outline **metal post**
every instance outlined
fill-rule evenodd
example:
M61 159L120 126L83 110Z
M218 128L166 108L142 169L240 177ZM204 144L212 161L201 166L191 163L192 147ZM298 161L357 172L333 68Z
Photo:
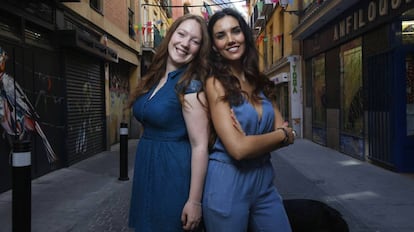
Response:
M12 164L12 232L31 232L31 141L15 141L13 145Z
M119 180L120 180L124 181L129 180L128 173L128 127L127 123L121 123L120 128L120 175Z

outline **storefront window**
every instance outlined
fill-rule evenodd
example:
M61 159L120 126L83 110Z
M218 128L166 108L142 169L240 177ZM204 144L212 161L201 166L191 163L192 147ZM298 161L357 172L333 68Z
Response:
M325 54L322 54L312 59L312 137L313 141L322 145L326 145L326 99L327 101L326 92L325 67Z
M282 113L282 115L285 121L288 121L290 117L289 116L289 92L288 87L289 87L287 83L283 85L283 97L284 101L283 103L284 109Z
M409 136L414 135L414 54L411 54L406 56L406 92L407 110L407 114L406 118L407 122L407 136Z
M414 21L402 21L402 40L404 44L414 44Z
M277 104L284 120L287 121L289 120L289 97L288 84L286 83L282 83L277 85L277 91L279 92L279 96L277 100Z
M326 122L326 107L325 76L325 55L323 54L313 59L313 84L312 82L313 88L313 124L319 126L324 126Z
M347 133L358 136L363 135L363 125L364 117L363 104L362 71L362 55L361 40L357 39L341 47L340 57L342 93L341 102L341 122L342 130Z

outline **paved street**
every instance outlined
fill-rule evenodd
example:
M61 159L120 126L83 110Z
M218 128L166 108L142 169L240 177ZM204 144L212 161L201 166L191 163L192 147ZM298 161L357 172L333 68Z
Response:
M307 140L300 139L296 141L295 145L274 152L272 160L276 170L276 178L275 182L283 198L303 198L320 200L339 210L344 216L348 223L352 232L414 232L414 223L411 216L414 211L414 178L382 169L366 162L362 162L328 148L320 146ZM134 154L137 140L129 140L129 181L119 181L119 145L112 146L110 151L104 152L70 167L55 171L32 181L32 232L79 232L94 231L98 232L107 231L132 231L127 228L127 221ZM11 232L11 191L0 194L0 232Z
M414 222L411 217L414 210L414 178L405 175L392 172L365 162L360 161L331 149L316 144L308 140L297 140L294 145L276 152L272 157L277 174L275 182L284 198L309 198L323 201L341 212L347 221L351 232L414 232Z
M103 152L67 168L60 169L32 181L32 232L84 232L89 231L104 232L117 232L128 231L127 220L132 173L137 140L129 140L128 155L129 163L129 181L119 181L119 144L112 146L110 151ZM0 195L0 232L8 232L12 231L11 219L11 190Z

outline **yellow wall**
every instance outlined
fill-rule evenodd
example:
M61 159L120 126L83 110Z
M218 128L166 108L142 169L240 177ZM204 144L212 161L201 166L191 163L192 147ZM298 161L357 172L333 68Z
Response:
M277 6L269 17L267 21L265 26L257 37L257 42L258 50L260 54L260 68L267 69L280 60L291 55L299 54L299 41L293 41L291 33L297 24L298 22L298 18L296 15L283 12L281 7ZM267 38L267 47L262 47L265 45L264 38ZM265 51L266 49L267 58L266 63L264 59ZM282 44L282 36L283 38L283 47ZM293 6L289 8L295 8Z

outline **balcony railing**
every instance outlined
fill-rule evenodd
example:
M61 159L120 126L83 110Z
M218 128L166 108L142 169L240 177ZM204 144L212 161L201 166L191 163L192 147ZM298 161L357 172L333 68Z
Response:
M160 35L162 34L160 32L155 26L151 35L148 35L148 39L143 41L142 46L143 44L143 47L152 49L157 50L158 47L162 41L164 37Z
M160 33L160 32L156 27L154 30L154 48L156 49L160 44L163 38Z
M259 2L255 5L253 12L251 21L252 23L252 27L255 28L259 28L263 26L264 20L265 18L263 14L262 16L262 9L258 6Z
M254 5L253 13L250 20L252 29L260 31L263 26L264 26L266 22L266 18L268 18L272 12L274 8L275 4L273 4L271 0L261 0L257 2L255 6Z

